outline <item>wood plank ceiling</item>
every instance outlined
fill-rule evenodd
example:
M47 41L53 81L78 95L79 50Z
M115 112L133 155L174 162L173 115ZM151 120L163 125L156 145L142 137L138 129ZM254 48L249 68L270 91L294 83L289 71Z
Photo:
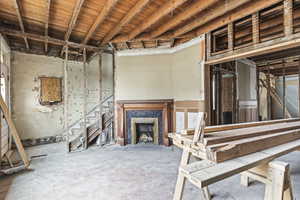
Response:
M256 3L265 0L2 0L0 3L0 32L7 37L11 47L14 50L62 57L64 52L64 46L68 44L71 53L80 55L84 47L90 54L99 49L103 49L109 46L117 50L139 48L150 48L174 46L188 41L204 33L217 28L221 23L210 23L215 21L230 14L239 12L239 8L243 7L247 7L250 12L255 12L255 8L250 7Z

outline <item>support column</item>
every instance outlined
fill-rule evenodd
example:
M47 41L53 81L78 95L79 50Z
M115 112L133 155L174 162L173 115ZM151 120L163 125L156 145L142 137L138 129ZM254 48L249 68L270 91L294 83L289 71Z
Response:
M261 120L259 119L260 113L260 72L258 67L256 67L256 87L257 103L257 121Z
M115 141L116 135L115 135L116 133L116 129L117 131L115 123L117 119L116 118L117 114L116 113L117 109L116 108L116 103L115 94L116 88L115 90L116 86L116 72L115 55L115 50L113 50L113 110L114 108L113 113L114 114L113 119L114 119L112 123L113 123L112 126L112 134L113 138L110 138Z
M233 24L232 22L228 24L228 49L231 51L233 51L234 45L234 29Z
M83 73L84 77L83 82L84 80L83 87L83 91L84 89L83 96L83 128L84 144L84 148L87 149L88 145L88 141L87 124L87 94L88 96L87 89L87 78L86 61L86 48L84 48L83 51Z
M69 139L69 128L68 111L68 102L69 97L68 88L68 50L69 50L68 46L65 46L65 52L64 69L64 126L66 134L67 151L70 152Z
M299 59L299 62L298 71L299 69L298 74L298 115L300 118L300 61Z
M283 74L283 81L282 79L283 83L283 117L285 120L286 116L286 82L285 69L285 65L283 62L283 70L282 68Z
M267 81L267 112L268 120L271 120L271 110L272 112L271 105L271 96L270 92L271 88L270 77L270 68L268 64Z
M102 92L102 52L100 52L99 57L99 128L101 132L103 130L102 123L103 125L102 120L102 111L103 113L102 106L102 95L103 97Z
M293 0L284 0L283 5L284 3L284 30L285 36L289 36L293 34Z
M252 39L254 44L258 44L260 40L259 24L259 12L255 12L257 13L252 14L252 37L253 37Z

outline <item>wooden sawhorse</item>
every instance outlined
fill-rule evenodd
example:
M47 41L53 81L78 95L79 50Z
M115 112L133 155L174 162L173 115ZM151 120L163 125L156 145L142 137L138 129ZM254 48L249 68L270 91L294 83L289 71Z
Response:
M183 153L174 195L173 200L182 200L185 181L188 180L202 191L202 199L207 200L212 199L207 188L210 184L212 184L234 175L242 173L242 182L247 186L249 178L252 178L260 181L266 184L265 200L292 200L293 198L292 188L290 176L289 164L277 161L273 161L274 159L293 151L297 150L300 146L300 139L292 142L258 152L220 163L215 163L207 160L203 160L188 164L191 152L188 148L183 148Z

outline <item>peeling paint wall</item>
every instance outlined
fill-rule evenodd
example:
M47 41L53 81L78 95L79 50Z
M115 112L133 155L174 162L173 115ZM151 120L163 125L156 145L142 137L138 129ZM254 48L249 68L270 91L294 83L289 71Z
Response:
M13 118L15 121L17 128L22 139L33 139L59 135L62 134L64 125L64 101L58 105L46 106L42 106L39 102L40 85L39 76L51 76L63 78L63 60L59 58L13 52L12 73L13 82L12 86L13 112ZM68 63L69 69L68 78L69 100L68 104L69 116L69 123L73 123L83 116L83 98L84 94L83 85L84 81L83 68L83 64L79 62L69 61ZM87 85L88 89L87 94L88 112L99 100L99 57L95 57L91 62L87 64ZM102 79L106 84L105 88L113 87L110 83L113 75L108 72L106 76ZM107 55L103 55L103 66L105 72L111 67Z

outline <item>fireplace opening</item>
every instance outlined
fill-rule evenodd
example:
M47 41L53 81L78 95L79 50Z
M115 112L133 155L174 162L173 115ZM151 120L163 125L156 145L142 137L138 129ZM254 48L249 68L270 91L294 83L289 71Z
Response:
M136 139L137 143L153 143L154 141L154 123L137 123L136 126Z

